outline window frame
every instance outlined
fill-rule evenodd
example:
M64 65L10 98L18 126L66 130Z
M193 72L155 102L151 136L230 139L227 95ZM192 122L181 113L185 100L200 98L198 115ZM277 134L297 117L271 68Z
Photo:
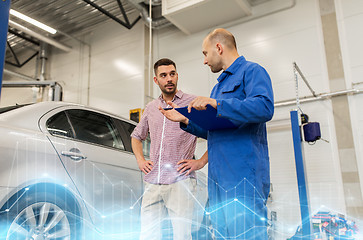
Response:
M69 108L65 107L67 108L63 108L45 119L45 128L46 132L50 134L52 136L57 138L61 138L73 141L79 142L96 146L114 150L123 152L132 153L131 144L125 143L125 141L123 135L125 134L123 130L115 120L117 120L124 121L121 119L119 119L101 112L96 111L92 109L83 108L81 107ZM86 111L91 113L94 114L102 115L103 117L107 118L112 122L114 130L118 132L120 139L123 145L124 149L114 147L96 143L79 139L76 138L76 136L73 123L69 117L68 112L69 110ZM64 112L67 118L67 120L71 127L73 132L74 137L70 137L51 134L48 129L48 127L47 123L49 119L62 112Z
M131 143L131 137L128 132L123 125L123 123L125 123L129 124L134 125L135 128L137 126L133 124L118 118L115 118L115 126L117 127L124 142L125 143L126 141L125 147L126 151L127 151L133 154Z
M136 128L136 124L131 121L131 122L126 121L121 119L116 119L118 120L117 122L119 126L125 134L129 140L128 143L130 143L130 152L133 153L131 143L131 133L130 133L127 131L122 123L124 123L129 124L134 126L134 130ZM143 151L145 158L150 158L150 145L151 143L149 133L147 137L143 142L142 140L143 146L143 150L146 143L147 142L149 143L148 148L148 154L144 154L146 153Z
M114 119L110 116L105 114L90 110L86 109L66 109L65 112L75 134L74 133L75 138L74 139L81 142L85 142L86 143L113 149L122 151L126 151L126 147L121 135L121 134L115 123ZM123 149L111 146L93 142L88 141L77 138L77 132L74 127L74 123L72 123L72 121L69 115L69 111L75 111L73 110L79 111L88 112L94 115L99 115L110 121L112 125L113 129L113 130L117 131L120 138L119 140L121 141L123 148Z

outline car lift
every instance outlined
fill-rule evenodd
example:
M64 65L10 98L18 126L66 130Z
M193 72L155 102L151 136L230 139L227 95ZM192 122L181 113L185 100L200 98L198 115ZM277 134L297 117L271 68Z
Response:
M302 73L296 63L294 61L293 68L296 85L296 101L297 109L290 111L291 126L292 132L294 150L296 170L298 187L300 206L301 218L301 222L302 232L301 239L308 240L311 236L312 229L309 205L308 186L306 179L304 158L303 155L303 149L301 133L301 127L300 120L301 122L300 104L298 92L298 74L300 75L314 96L315 98L316 94L312 89Z
M51 81L37 81L36 79L32 79L24 75L7 70L4 69L5 58L7 38L9 19L10 4L11 0L0 0L0 97L1 95L1 88L4 87L45 87L49 86L52 90L52 101L62 101L62 87L57 82ZM14 75L17 77L27 80L28 81L2 81L4 71L8 74Z
M0 97L1 95L1 90L3 73L5 57L6 45L7 36L8 28L9 15L10 7L10 0L1 0L0 3Z

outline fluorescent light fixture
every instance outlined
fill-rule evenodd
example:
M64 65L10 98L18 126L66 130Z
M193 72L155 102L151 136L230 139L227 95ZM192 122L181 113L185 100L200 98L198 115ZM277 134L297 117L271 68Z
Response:
M27 16L12 9L10 9L10 14L19 18L36 26L52 34L54 34L58 31L57 30L46 25L38 21Z

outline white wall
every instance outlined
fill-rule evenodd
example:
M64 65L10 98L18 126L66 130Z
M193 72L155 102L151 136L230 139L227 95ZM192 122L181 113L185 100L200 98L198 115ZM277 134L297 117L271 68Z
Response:
M143 107L144 89L144 25L141 20L130 30L113 21L108 21L90 33L79 38L90 45L83 44L75 40L61 41L72 47L71 52L67 53L52 47L48 60L50 65L47 74L47 80L57 81L63 86L64 101L85 104L113 113L129 118L129 111L130 109ZM5 106L12 105L16 103L22 103L37 102L37 97L36 90L25 88L20 89L8 88L2 88L1 106ZM21 68L13 68L7 66L5 67L28 76L34 77L35 73L35 60L33 60ZM16 79L5 76L4 80L14 80ZM47 100L46 96L43 100Z
M89 49L87 45L83 45L74 41L70 44L75 47L71 53L63 53L59 51L55 51L52 56L51 67L52 80L62 83L64 90L64 101L74 102L86 104L88 100L90 106L123 116L128 118L130 109L143 107L144 85L144 26L141 21L130 30L127 29L115 22L111 21L99 27L89 35L85 36L85 41L90 43L91 49L90 70L88 66L89 62ZM89 101L88 99L88 86L89 88Z
M363 51L363 33L362 29L363 17L363 1L357 0L343 1L345 0L336 0L335 3L338 7L337 12L338 29L340 34L340 38L344 70L347 89L355 88L358 89L363 89L363 57L362 59ZM361 186L363 186L363 112L361 108L363 101L363 94L349 96L350 114L352 121L352 125L355 148ZM351 192L352 202L358 193L360 192L354 191L355 186L352 186L353 191ZM343 161L350 161L351 159L348 154Z
M258 62L267 69L270 74L273 84L275 101L281 101L295 98L295 85L292 67L293 61L297 63L316 93L323 93L330 92L325 59L324 44L322 35L320 14L318 2L314 0L299 0L294 8L259 19L226 28L235 35L240 54L245 56L247 60ZM312 213L316 212L323 205L328 209L338 212L345 213L345 207L335 133L331 102L327 99L326 101L302 104L301 108L310 116L310 120L320 122L323 138L328 139L329 143L321 141L312 146L305 144L304 149ZM300 214L295 165L291 132L289 124L289 112L294 106L276 108L273 122L281 121L286 122L286 126L282 128L271 128L268 135L271 167L271 181L273 185L273 199L270 209L277 212L279 238L285 238L291 236L300 222ZM155 34L155 44L154 60L163 57L169 57L176 62L179 74L179 88L187 92L208 97L210 92L216 81L218 74L212 74L207 66L203 66L203 56L201 52L201 45L204 38L211 29L191 35L186 35L174 28L168 28ZM308 89L300 78L299 87L301 97L311 95Z
M38 93L39 88L10 88L2 86L0 102L0 106L8 106L18 104L23 104L37 101ZM13 72L22 73L20 74L26 75L32 78L36 78L35 67L36 61L36 57L20 68L15 67L8 64L5 64L4 68L9 70ZM3 74L3 82L8 81L12 81L17 80L24 81L23 79L11 76L7 74Z

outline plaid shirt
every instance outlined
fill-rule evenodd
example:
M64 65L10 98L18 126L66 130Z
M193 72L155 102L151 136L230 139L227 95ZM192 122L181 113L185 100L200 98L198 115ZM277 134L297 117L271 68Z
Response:
M197 137L181 129L178 122L172 122L162 115L158 108L160 106L164 108L169 107L160 94L159 98L152 101L146 106L140 121L130 136L141 141L145 140L149 131L151 140L150 153L150 160L154 163L153 168L149 173L145 175L144 180L149 183L156 184L170 184L191 177L195 177L195 173L185 176L177 171L178 166L177 162L184 159L192 159L195 151ZM186 107L195 97L194 95L186 94L179 90L175 95L172 101L180 107Z

